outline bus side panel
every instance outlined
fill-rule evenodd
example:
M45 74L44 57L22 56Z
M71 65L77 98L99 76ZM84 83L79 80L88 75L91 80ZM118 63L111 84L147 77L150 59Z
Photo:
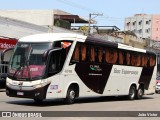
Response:
M58 92L60 91L62 87L61 83L62 84L62 82L60 82L59 78L59 74L56 75L48 78L48 81L51 82L46 92L47 92L46 95L46 99L55 98L59 98L60 94L59 96L60 93Z
M129 66L117 65L113 65L113 67L111 71L111 73L109 77L107 85L104 92L104 95L128 95L129 90L131 85L134 84L138 85L138 81L140 77L142 69L142 67L135 67ZM111 87L110 88L110 89L107 88Z
M94 92L99 94L103 94L105 88L111 71L113 65L102 64L88 63L83 62L81 63L76 64L75 70L77 74L82 81L88 88Z
M153 70L153 73L151 77L150 83L148 89L149 90L145 90L145 94L154 94L155 92L156 80L157 70L157 66L155 66Z
M119 95L128 95L130 87L132 84L136 84L138 90L138 88L143 72L143 68L141 67L126 66L120 65L113 65L109 70L109 66L107 64L103 65L103 67L99 64L94 64L82 63L80 64L72 65L68 67L67 68L65 71L73 71L69 74L70 73L64 74L66 73L61 74L60 82L61 81L63 81L62 98L65 98L69 85L73 83L77 83L79 86L79 95L80 97L91 96L100 96ZM153 89L153 85L154 84L150 85ZM103 77L106 75L108 75L108 77ZM150 79L152 76L153 75L150 75ZM106 83L103 83L105 82L106 80ZM103 92L101 91L102 89L103 91ZM103 81L102 83L101 80ZM146 86L148 85L147 83ZM102 68L102 72L101 70ZM102 77L101 75L102 73Z
M139 84L142 84L140 83L144 84L144 89L148 90L151 79L153 74L154 68L155 67L145 68L145 66L142 70L142 72L139 80Z
M65 68L63 73L62 74L60 78L63 82L63 93L62 98L65 98L67 93L67 91L70 85L73 84L77 84L79 88L79 97L88 97L100 95L101 94L98 94L88 87L87 86L77 74L75 70L75 68L76 64L72 65L71 65ZM86 74L84 70L85 68L85 65L80 66L84 68L83 69L81 72L82 72L84 73L80 75ZM93 84L93 81L92 82Z

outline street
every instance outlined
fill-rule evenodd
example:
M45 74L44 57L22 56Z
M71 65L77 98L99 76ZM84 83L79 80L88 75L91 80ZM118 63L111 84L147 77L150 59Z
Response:
M91 113L91 111L104 111L112 112L113 110L113 114L108 117L112 117L112 119L118 120L124 116L126 120L128 116L130 119L134 119L136 117L130 118L132 117L131 113L127 114L126 110L127 111L140 111L140 115L143 115L138 117L138 113L137 115L137 119L141 120L145 120L148 118L157 119L159 118L155 116L143 116L145 112L146 111L150 111L149 114L151 113L158 114L159 117L160 113L155 111L160 111L160 94L149 95L145 95L142 100L138 100L130 101L125 98L127 97L109 97L89 98L83 98L76 100L75 104L69 105L65 105L62 100L46 100L42 103L41 104L37 103L30 99L20 98L14 98L6 96L5 92L4 88L3 90L0 90L0 110L1 112L6 111L22 111L20 112L27 111L34 111L36 112L41 111L39 112L48 111L52 111L50 116L54 117L54 112L61 111L69 111L68 114L62 112L58 114L55 115L57 119L61 119L61 118L60 114L61 114L69 119L74 119L75 116L77 119L81 119L85 117L87 118L85 119L97 119L95 118L99 116L97 112L97 116L96 116L95 112ZM69 114L71 113L75 114L75 111L79 111L83 112L84 111L88 111L87 116L85 116L85 115L81 117L77 115L78 116ZM107 116L103 116L102 112L101 112L102 116L101 119ZM51 117L47 117L47 119L51 119ZM120 117L119 114L124 114ZM125 111L125 112L126 113L122 112L121 111Z

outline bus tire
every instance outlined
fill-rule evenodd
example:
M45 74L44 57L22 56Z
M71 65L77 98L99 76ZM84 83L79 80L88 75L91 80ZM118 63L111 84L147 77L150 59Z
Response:
M43 101L43 99L38 99L36 98L35 97L34 102L38 103L42 103Z
M141 86L140 86L137 91L136 99L137 97L137 99L141 99L144 94L144 88Z
M134 100L136 95L136 87L133 85L132 85L129 90L128 99L130 100Z
M71 88L70 86L67 92L66 98L65 99L65 103L68 104L73 104L75 101L76 96L76 92L74 88L74 87L71 86Z

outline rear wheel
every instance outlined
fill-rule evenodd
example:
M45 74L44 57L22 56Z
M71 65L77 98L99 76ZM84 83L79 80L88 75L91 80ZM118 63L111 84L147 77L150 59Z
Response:
M75 102L76 94L76 89L75 91L74 87L70 87L67 92L66 98L65 99L65 103L68 104L73 104Z
M130 100L134 100L136 95L136 88L133 84L130 88L128 98Z
M144 94L144 88L141 86L140 86L137 91L136 99L137 97L137 99L141 99Z

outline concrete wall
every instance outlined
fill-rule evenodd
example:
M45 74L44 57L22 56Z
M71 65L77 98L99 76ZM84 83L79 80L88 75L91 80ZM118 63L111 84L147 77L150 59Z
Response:
M54 22L53 19L53 10L0 10L0 16L9 18L18 20L30 23L37 25L46 26L52 26Z
M48 28L47 27L43 27L36 25L31 24L24 22L11 19L0 17L0 36L3 36L12 38L16 38L18 39L25 36L35 34L41 33L45 33L48 32Z
M126 44L133 47L144 49L146 45L146 41L144 39L140 38L130 35L125 35L124 39L125 43Z

